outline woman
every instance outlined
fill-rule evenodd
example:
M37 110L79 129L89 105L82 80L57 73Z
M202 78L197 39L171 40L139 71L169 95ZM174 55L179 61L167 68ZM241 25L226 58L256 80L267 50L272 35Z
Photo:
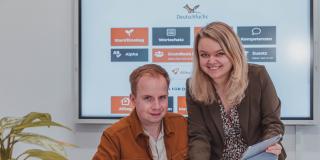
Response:
M243 48L239 39L230 26L221 22L213 22L204 27L196 37L194 46L193 67L192 77L187 80L186 92L189 123L189 159L201 160L214 159L233 160L240 159L247 147L261 141L280 134L284 135L284 126L280 119L280 115L281 105L273 84L264 66L253 64L247 64ZM278 156L280 160L285 159L286 155L280 142L268 147L266 152L274 154Z

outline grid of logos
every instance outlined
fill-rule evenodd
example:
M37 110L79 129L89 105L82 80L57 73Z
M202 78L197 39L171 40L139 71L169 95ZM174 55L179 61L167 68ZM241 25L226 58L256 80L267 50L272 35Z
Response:
M164 27L156 27L151 29L152 31L152 39L150 44L149 39L149 28L111 28L111 63L124 62L143 62L162 63L163 65L168 71L171 77L179 74L179 79L185 79L190 76L191 72L178 66L166 65L167 64L185 63L191 66L193 50L191 44L191 38L190 27L172 27L168 28ZM128 96L111 96L111 114L127 114L132 111L133 107L130 103L130 100ZM177 112L186 116L186 104L184 96L168 96L168 112ZM171 87L168 92L177 92L184 93L185 89L182 87ZM149 43L152 47L149 54ZM195 28L197 31L201 28Z
M191 27L155 27L151 28L151 44L149 41L149 28L145 27L146 28L111 28L110 32L111 34L111 63L124 62L143 62L162 63L168 71L171 78L179 74L181 79L185 81L191 74L191 70L184 70L183 67L168 65L171 64L185 64L191 66L193 51L191 40ZM249 62L276 62L276 48L272 46L276 44L276 26L237 26L237 32L242 42L245 46L245 51ZM129 114L133 109L128 96L111 96L111 114ZM168 112L176 112L186 116L186 100L184 96L170 96L168 103ZM168 90L174 90L184 95L185 88L181 87L172 87ZM201 27L193 27L193 34L195 35L200 31ZM148 51L151 46L151 52ZM173 107L177 105L177 109Z

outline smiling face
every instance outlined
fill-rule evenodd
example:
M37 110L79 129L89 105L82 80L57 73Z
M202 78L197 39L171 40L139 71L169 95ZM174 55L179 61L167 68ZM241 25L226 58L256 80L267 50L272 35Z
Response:
M224 83L228 81L232 68L232 64L226 54L222 49L218 42L217 42L210 38L206 37L202 37L199 41L198 45L198 49L199 63L201 70L209 76L216 83Z
M142 125L146 126L153 125L158 125L160 124L162 119L167 112L168 104L168 85L166 80L163 76L159 75L155 76L147 75L143 75L138 81L135 95L133 94L130 95L130 99L132 103L135 107L137 112L137 114L142 124Z

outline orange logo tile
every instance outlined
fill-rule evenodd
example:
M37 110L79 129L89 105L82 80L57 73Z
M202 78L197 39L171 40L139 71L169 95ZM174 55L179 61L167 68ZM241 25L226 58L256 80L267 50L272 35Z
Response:
M178 113L183 115L187 115L186 98L185 96L179 96L177 97L178 101Z
M133 109L133 107L130 102L130 98L127 96L112 96L111 99L111 113L114 114L129 114Z
M166 49L152 49L152 61L155 62L192 62L193 49L191 48L168 48Z
M111 28L111 46L147 46L148 44L148 28Z

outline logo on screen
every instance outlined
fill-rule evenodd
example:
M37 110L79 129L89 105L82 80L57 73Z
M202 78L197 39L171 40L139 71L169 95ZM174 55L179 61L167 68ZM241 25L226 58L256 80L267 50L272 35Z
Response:
M130 104L130 99L127 97L125 97L121 99L121 105L125 106L129 106Z
M170 74L170 77L174 79L186 79L191 76L191 69L190 69L186 67L180 67L174 66L174 67L170 69L170 70L172 74Z
M111 62L147 62L148 60L148 49L142 48L121 48L119 49L111 49Z
M178 113L182 114L183 115L187 115L187 109L186 105L187 107L186 102L186 97L182 96L179 96L177 97L178 101Z
M274 47L269 47L267 48L245 48L245 52L247 57L247 60L250 62L276 62L276 48Z
M154 56L158 58L163 57L164 56L164 52L160 51L156 51L155 53L154 51Z
M198 11L200 6L201 5L197 4L193 6L189 4L185 4L182 8L184 9L184 13L182 14L178 14L176 15L176 19L181 20L192 20L197 19L199 20L204 19L208 19L208 15L207 14L203 14Z
M237 29L237 33L241 41L244 45L269 45L276 44L276 37L277 39L276 30L276 26L238 26Z
M169 28L167 29L166 30L166 34L168 37L172 36L176 36L176 29L172 28L173 29Z
M127 29L129 30L125 30L125 32L130 38L131 36L131 35L134 31L134 29Z
M111 46L148 46L148 28L111 28Z
M132 111L134 107L130 104L130 98L127 96L112 96L111 99L111 113L114 114L128 114Z
M173 111L174 106L172 105L174 105L174 101L173 98L174 100L173 96L169 96L168 99L168 112L173 112L174 110Z
M183 45L190 45L190 27L153 27L152 30L152 44L155 46L166 46L171 45L169 46L176 45L180 46Z
M173 74L177 75L179 72L180 68L175 68L171 70Z
M193 49L191 48L158 48L152 50L152 55L153 53L152 60L154 62L185 62L187 63L192 62Z
M115 50L111 53L114 55L118 58L121 57L122 54L119 52L121 51Z
M200 5L195 5L194 7L190 7L187 3L183 8L185 8L186 9L188 13L199 13L194 11L196 10L196 9L200 7Z
M257 27L253 27L255 28L252 28L251 33L252 31L251 35L253 36L256 35L260 35L261 33L261 28Z

